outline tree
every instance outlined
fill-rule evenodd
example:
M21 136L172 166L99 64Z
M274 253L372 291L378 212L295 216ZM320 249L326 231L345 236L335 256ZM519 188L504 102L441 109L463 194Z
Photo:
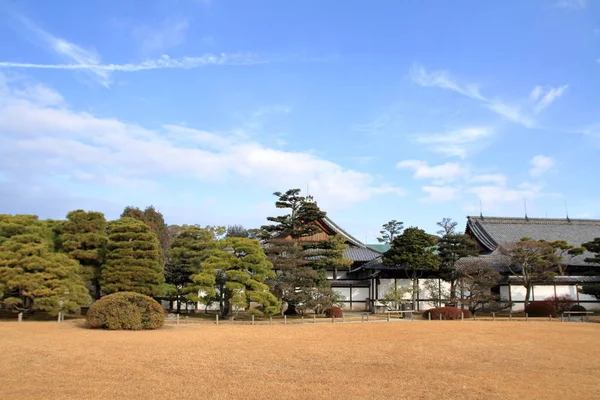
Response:
M229 225L227 228L226 237L237 237L248 238L249 236L249 231L246 229L241 225Z
M456 234L455 229L458 223L450 218L443 218L442 221L436 223L439 227L443 228L442 229L435 232L442 236L447 235L452 235Z
M149 206L143 211L137 207L127 206L121 215L121 218L126 217L134 218L147 224L155 234L159 242L161 251L160 254L160 260L163 266L166 260L166 253L169 249L171 237L169 227L166 223L162 214L152 206Z
M289 214L275 217L267 217L268 221L276 223L260 227L272 237L284 237L288 236L294 239L311 236L319 232L319 227L314 223L319 219L325 217L326 213L320 210L316 204L309 198L300 195L300 189L291 189L284 193L278 192L273 193L278 199L275 204L277 208L286 209L290 210Z
M191 276L200 270L202 261L208 258L210 254L208 250L217 249L217 242L212 231L201 227L197 225L188 226L184 225L173 241L171 248L167 253L168 261L165 267L165 279L167 283L174 286L174 291L171 292L172 296L177 302L177 312L179 313L181 309L181 303L184 299L183 297L188 291L188 286L192 283Z
M26 215L11 216L7 215L0 215L0 297L4 306L17 311L40 310L45 311L53 315L63 312L69 313L77 311L81 306L89 303L91 299L80 275L80 266L78 262L71 259L66 255L53 252L52 233L48 225L41 221L36 216Z
M594 255L585 259L586 262L596 264L600 264L600 238L595 238L593 241L582 244L582 247L588 251L594 253ZM596 283L590 283L582 285L581 293L591 295L600 300L600 284Z
M434 304L434 307L441 307L444 300L452 299L449 291L442 286L442 281L439 279L426 279L423 284L427 299Z
M62 227L62 233L60 237L61 244L63 248L71 258L76 260L82 265L82 276L85 282L89 284L93 287L92 295L95 300L101 298L101 288L100 284L101 276L101 271L107 251L108 237L107 231L108 225L103 213L97 212L88 212L81 210L76 210L67 213L67 220Z
M535 240L526 237L515 243L511 243L500 246L500 252L505 255L509 256L511 261L509 267L511 273L521 278L526 291L524 306L527 307L531 293L531 289L536 281L544 281L554 278L556 266L558 264L555 250L548 242Z
M412 308L415 309L416 303L416 295L418 292L418 278L426 271L438 270L441 262L439 256L434 253L435 239L420 229L415 227L406 228L403 233L394 239L389 250L383 255L383 263L386 265L400 267L406 270L408 278L412 280L413 286L411 297Z
M567 275L567 269L570 262L574 257L578 256L583 254L585 250L583 247L576 247L563 240L558 240L549 242L549 245L553 247L557 255L557 267L559 275L563 276Z
M456 284L459 277L459 271L457 271L456 264L459 259L470 256L474 256L478 254L478 247L476 242L471 239L468 235L448 233L444 235L438 243L438 249L441 260L441 277L450 283L449 299L456 299Z
M161 263L161 252L160 245L156 236L149 226L143 222L133 218L124 217L118 220L109 223L109 235L108 252L101 276L101 285L104 292L108 294L123 291L130 291L151 296L157 296L162 294L162 285L164 281L164 269Z
M333 236L329 236L325 239L320 241L304 244L304 247L307 251L308 262L307 265L317 271L333 271L334 279L337 279L337 274L338 270L347 270L354 262L345 256L345 251L348 247L344 238L340 235Z
M210 257L203 262L201 267L197 274L191 275L194 283L194 291L188 295L191 300L200 302L200 297L216 295L220 301L220 315L225 317L231 314L233 308L242 309L248 308L251 302L258 303L263 313L270 316L279 310L279 303L277 299L269 290L268 285L264 283L267 278L274 276L273 265L267 260L259 242L253 239L233 237L223 240L220 244L221 249L212 253Z
M378 242L387 244L391 244L395 237L396 237L402 232L403 228L403 223L395 220L391 220L382 226L382 230L380 231L381 237L377 238Z
M394 283L388 289L384 294L381 302L386 305L388 309L395 310L400 310L405 303L407 302L406 295L412 293L413 288L405 286L398 285L394 279Z
M461 266L459 273L459 285L461 289L461 297L460 302L466 305L471 312L474 313L488 303L500 300L498 295L492 293L491 289L498 284L500 277L500 273L495 269L486 264L485 262L478 260Z
M279 300L287 302L288 306L286 313L293 315L296 311L296 305L305 303L310 300L310 290L319 282L319 274L308 265L307 257L311 256L300 239L314 235L320 231L316 222L321 218L325 217L326 213L320 210L317 205L311 199L300 195L300 189L291 189L284 193L278 192L273 193L278 198L275 204L277 208L288 209L288 214L276 217L268 217L267 220L276 223L262 226L265 251L268 258L279 272L274 278L269 279L268 283Z

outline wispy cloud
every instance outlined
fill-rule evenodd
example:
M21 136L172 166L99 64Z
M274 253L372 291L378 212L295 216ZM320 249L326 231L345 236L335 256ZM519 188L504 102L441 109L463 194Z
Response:
M67 40L53 35L38 26L30 20L17 14L15 17L33 36L35 42L37 42L48 51L53 53L71 64L68 65L84 65L87 67L80 69L86 71L103 85L108 86L110 82L110 72L106 69L96 67L101 64L101 59L98 53L93 49L86 49Z
M549 86L544 87L540 86L536 86L530 94L530 98L535 102L535 114L539 113L547 107L553 102L560 97L568 87L568 85L564 85L556 88Z
M555 7L564 8L582 9L587 7L587 0L558 0L554 5Z
M153 27L146 25L137 26L133 29L132 34L133 38L140 43L141 51L145 54L160 53L179 45L185 42L187 31L190 25L188 18L166 18L160 27Z
M541 155L536 155L529 161L532 166L529 172L532 177L537 177L543 174L549 170L555 165L555 161L553 158Z
M534 116L530 114L537 114L547 107L555 100L561 96L568 86L567 84L556 88L549 86L546 87L538 86L530 93L530 99L534 95L538 96L536 97L533 109L514 104L510 104L500 99L487 97L481 94L478 84L466 83L461 82L447 71L443 70L433 71L428 71L422 66L415 64L410 71L410 75L413 82L425 87L435 87L443 89L451 90L464 96L480 101L485 107L508 120L530 128L535 127L536 123Z
M417 136L416 142L428 145L435 151L442 154L459 157L464 159L467 155L469 151L473 149L475 145L488 138L493 135L493 130L488 127L471 127L467 128L453 130L440 134L421 134Z
M397 163L396 167L400 169L412 169L414 172L413 178L418 179L430 179L437 183L441 183L454 181L463 176L469 171L459 163L447 163L434 166L430 166L427 161L419 160L406 160Z

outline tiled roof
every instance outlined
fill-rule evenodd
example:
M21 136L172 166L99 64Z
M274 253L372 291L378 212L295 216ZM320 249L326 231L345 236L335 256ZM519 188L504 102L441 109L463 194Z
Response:
M379 257L381 257L381 253L375 250L368 248L355 247L349 246L344 251L346 257L355 261L370 261Z
M340 227L333 222L332 220L325 216L321 220L323 223L331 229L338 234L342 236L351 244L358 247L365 247L367 246L346 232Z
M583 243L589 242L600 236L600 220L564 219L511 218L485 217L469 216L467 223L467 233L471 232L483 247L490 251L494 251L501 245L505 243L517 242L524 237L529 237L535 240L544 240L548 241L563 240L574 246L579 246ZM583 255L573 258L568 264L580 266L591 265L583 260L592 256L592 253L586 251Z
M592 283L600 282L600 276L557 276L550 282L558 284L563 283L587 283L591 282ZM519 277L513 276L508 277L508 281L512 283L516 282L519 283L523 280Z

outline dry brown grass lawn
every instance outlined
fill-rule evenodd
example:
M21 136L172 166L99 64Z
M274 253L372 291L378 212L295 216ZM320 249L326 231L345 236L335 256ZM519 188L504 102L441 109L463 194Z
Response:
M600 324L546 322L416 321L410 322L271 326L191 325L169 326L157 331L115 332L83 329L74 322L60 324L49 322L0 322L0 398L9 399L290 399L600 399Z

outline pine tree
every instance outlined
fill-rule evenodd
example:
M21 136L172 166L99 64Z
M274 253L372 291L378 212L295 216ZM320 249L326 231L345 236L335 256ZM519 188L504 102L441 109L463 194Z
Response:
M78 262L71 259L66 255L53 252L52 232L48 224L38 220L37 216L21 215L14 216L0 215L0 296L5 307L19 311L36 310L42 310L54 315L63 312L69 313L77 311L81 306L89 303L91 299L80 275L80 266Z
M108 225L103 213L97 212L88 212L81 210L76 210L67 213L67 220L62 227L62 232L60 239L63 248L71 258L79 261L82 267L82 276L85 282L89 284L93 287L92 296L96 299L101 298L101 288L100 284L101 276L101 271L107 251L108 237L107 231Z
M311 236L319 232L319 228L314 224L317 220L326 216L326 213L320 210L316 204L305 197L300 195L300 189L291 189L284 193L278 192L273 193L278 199L275 204L277 208L286 209L290 210L289 214L275 217L268 217L267 220L276 223L269 225L263 225L262 229L273 237L290 237L294 239Z
M391 220L382 226L382 230L380 231L381 237L377 238L378 242L387 244L391 244L395 237L402 233L403 227L403 223L396 220Z
M225 317L231 314L233 307L239 309L245 309L249 307L251 301L259 304L262 312L268 315L276 313L279 309L279 303L274 295L269 290L269 286L265 283L266 279L275 275L272 264L267 260L259 242L253 239L232 237L224 240L219 245L220 249L212 253L210 257L204 261L198 273L192 276L194 291L189 295L192 300L199 301L199 296L217 296L220 301L220 314Z
M108 252L101 276L101 287L106 294L122 291L131 291L150 296L157 296L161 294L164 281L164 270L160 260L160 245L156 236L149 226L143 222L132 218L125 217L109 223L109 235Z
M183 300L184 293L190 292L188 286L192 283L191 276L199 271L202 263L211 253L207 250L216 249L217 245L213 232L196 225L190 226L183 225L178 235L174 239L171 248L167 253L168 261L165 267L165 279L168 284L174 285L175 291L171 293L177 300L177 312L180 313L180 304Z
M126 217L134 218L147 224L155 234L160 244L160 260L163 265L166 261L166 255L171 243L171 235L169 227L166 223L162 214L152 206L149 206L143 211L137 207L127 206L121 215L121 218Z
M457 269L456 264L459 259L470 256L476 256L478 253L477 243L471 239L468 235L460 234L446 233L438 243L438 249L441 260L441 277L450 283L450 289L449 296L453 304L456 300L456 285L460 275Z
M441 262L439 256L434 253L435 239L424 231L415 227L409 227L401 235L397 236L391 244L391 248L383 255L383 264L393 266L405 269L408 278L412 280L413 288L411 292L412 298L412 306L415 310L416 302L416 295L418 292L418 279L423 272L438 270Z

